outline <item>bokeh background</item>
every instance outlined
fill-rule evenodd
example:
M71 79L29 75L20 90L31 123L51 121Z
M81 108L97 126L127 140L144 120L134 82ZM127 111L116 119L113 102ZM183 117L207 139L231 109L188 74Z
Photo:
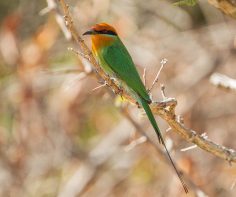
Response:
M48 12L42 11L50 1L42 0L9 0L0 2L0 170L0 196L27 196L44 197L58 196L62 197L81 196L87 197L120 196L140 197L147 196L186 196L170 164L164 160L157 149L138 133L130 118L142 129L155 139L155 134L146 118L140 115L140 110L133 106L125 104L126 112L113 93L107 88L92 90L101 84L92 74L87 75L84 70L89 71L90 67L87 62L68 50L68 46L80 50L75 43L67 40L56 20L61 12L59 8ZM217 72L236 78L236 57L235 40L236 21L222 13L206 1L200 0L194 7L182 6L173 6L174 1L162 0L68 0L73 18L80 34L97 22L107 22L115 26L137 65L141 75L146 67L147 86L150 87L164 57L168 60L161 73L159 81L152 92L154 100L162 100L159 84L165 84L166 96L176 98L178 102L177 113L183 118L185 126L193 129L199 134L205 133L213 142L236 149L236 96L235 91L220 89L209 82L210 75ZM183 173L190 190L189 196L206 196L229 197L236 195L236 166L198 148L185 151L180 150L193 145L184 140L168 127L165 121L157 117L157 121L164 135L172 156ZM85 42L90 45L89 39L85 37Z

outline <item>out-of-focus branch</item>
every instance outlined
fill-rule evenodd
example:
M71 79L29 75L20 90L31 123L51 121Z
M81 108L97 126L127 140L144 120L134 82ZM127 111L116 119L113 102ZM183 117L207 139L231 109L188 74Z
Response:
M173 130L179 134L186 140L195 144L202 149L211 153L219 157L231 162L236 162L236 151L217 144L199 135L194 131L185 127L184 125L177 120L175 113L175 108L178 102L174 99L166 99L161 102L152 102L151 106L153 113L158 115L166 121ZM119 88L115 82L106 75L106 74L100 67L93 56L91 52L87 46L77 32L73 24L73 21L70 14L68 5L66 5L64 0L58 0L60 3L64 13L65 17L65 22L68 29L71 33L74 40L78 43L80 47L84 57L94 66L95 70L102 79L104 79L108 86L117 94L121 94L124 98L132 103L137 103L125 90Z
M57 4L56 4L55 0L46 0L47 4L47 7L41 10L39 14L42 15L47 14L49 12L54 12L55 18L58 24L65 36L67 40L70 40L71 38L71 34L66 27L64 21L63 17L59 14L59 12L57 8Z
M236 18L236 1L234 0L208 0L209 3L215 7L219 9L224 13L227 15L232 16L230 17Z
M103 138L97 146L93 148L93 149L87 156L84 161L75 172L62 188L60 189L58 197L73 196L80 196L86 187L96 176L99 172L100 167L113 157L119 151L122 144L129 139L130 135L130 131L132 130L132 125L128 121L124 119L107 135ZM121 129L125 127L128 129Z
M232 90L236 91L236 80L229 77L225 75L219 73L215 73L213 74L212 74L210 78L210 82L214 85L219 86L217 87L223 88L228 90Z

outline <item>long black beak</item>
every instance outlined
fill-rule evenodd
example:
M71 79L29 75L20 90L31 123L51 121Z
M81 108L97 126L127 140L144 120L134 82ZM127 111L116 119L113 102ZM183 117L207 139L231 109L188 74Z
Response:
M95 31L93 30L89 30L84 33L82 34L85 35L91 35L95 34Z

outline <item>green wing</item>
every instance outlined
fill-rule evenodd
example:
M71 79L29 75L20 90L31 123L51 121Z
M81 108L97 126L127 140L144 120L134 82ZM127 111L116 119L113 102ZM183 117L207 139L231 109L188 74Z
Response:
M117 36L117 39L113 44L106 47L102 50L102 63L106 63L105 67L108 67L113 72L132 89L137 93L139 97L138 96L137 100L143 107L156 133L158 137L160 143L163 144L165 149L167 153L167 155L171 162L183 186L186 193L188 192L188 189L176 167L170 155L166 146L163 138L156 122L152 112L148 104L151 101L137 71L131 58L127 50L123 44Z
M148 102L150 102L151 101L149 96L142 81L134 64L131 57L128 52L126 48L123 44L119 38L117 38L117 39L113 44L108 46L104 48L102 52L102 56L104 61L111 70L123 81L134 91L140 96Z

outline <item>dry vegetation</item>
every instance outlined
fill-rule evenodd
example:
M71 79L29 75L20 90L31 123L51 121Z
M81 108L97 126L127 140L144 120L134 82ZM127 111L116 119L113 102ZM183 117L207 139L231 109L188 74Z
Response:
M123 102L107 87L95 88L103 84L102 78L96 78L93 69L86 59L75 54L67 49L71 47L81 52L79 45L70 40L70 34L63 24L62 10L57 1L50 0L30 1L9 1L0 2L1 17L0 42L0 196L58 196L62 197L79 196L87 197L100 196L185 196L183 189L156 139L154 132L146 118L141 116L140 110L136 106ZM204 141L206 137L215 143L235 150L236 128L236 93L235 88L236 68L236 20L228 17L204 1L200 1L196 7L177 7L172 5L170 1L152 0L148 1L138 0L89 0L71 1L67 0L74 23L80 34L96 23L105 21L114 25L132 55L141 75L146 67L146 86L151 86L164 58L168 60L160 74L158 82L152 90L153 101L164 101L160 86L164 83L166 97L174 97L178 102L175 111L178 122L183 123L185 128L192 128ZM233 196L236 192L236 183L235 152L228 152L230 162L208 152L189 142L190 140L172 129L173 125L163 116L157 120L173 157L183 174L190 191L189 196ZM85 43L91 44L86 38ZM43 9L49 5L49 9Z

